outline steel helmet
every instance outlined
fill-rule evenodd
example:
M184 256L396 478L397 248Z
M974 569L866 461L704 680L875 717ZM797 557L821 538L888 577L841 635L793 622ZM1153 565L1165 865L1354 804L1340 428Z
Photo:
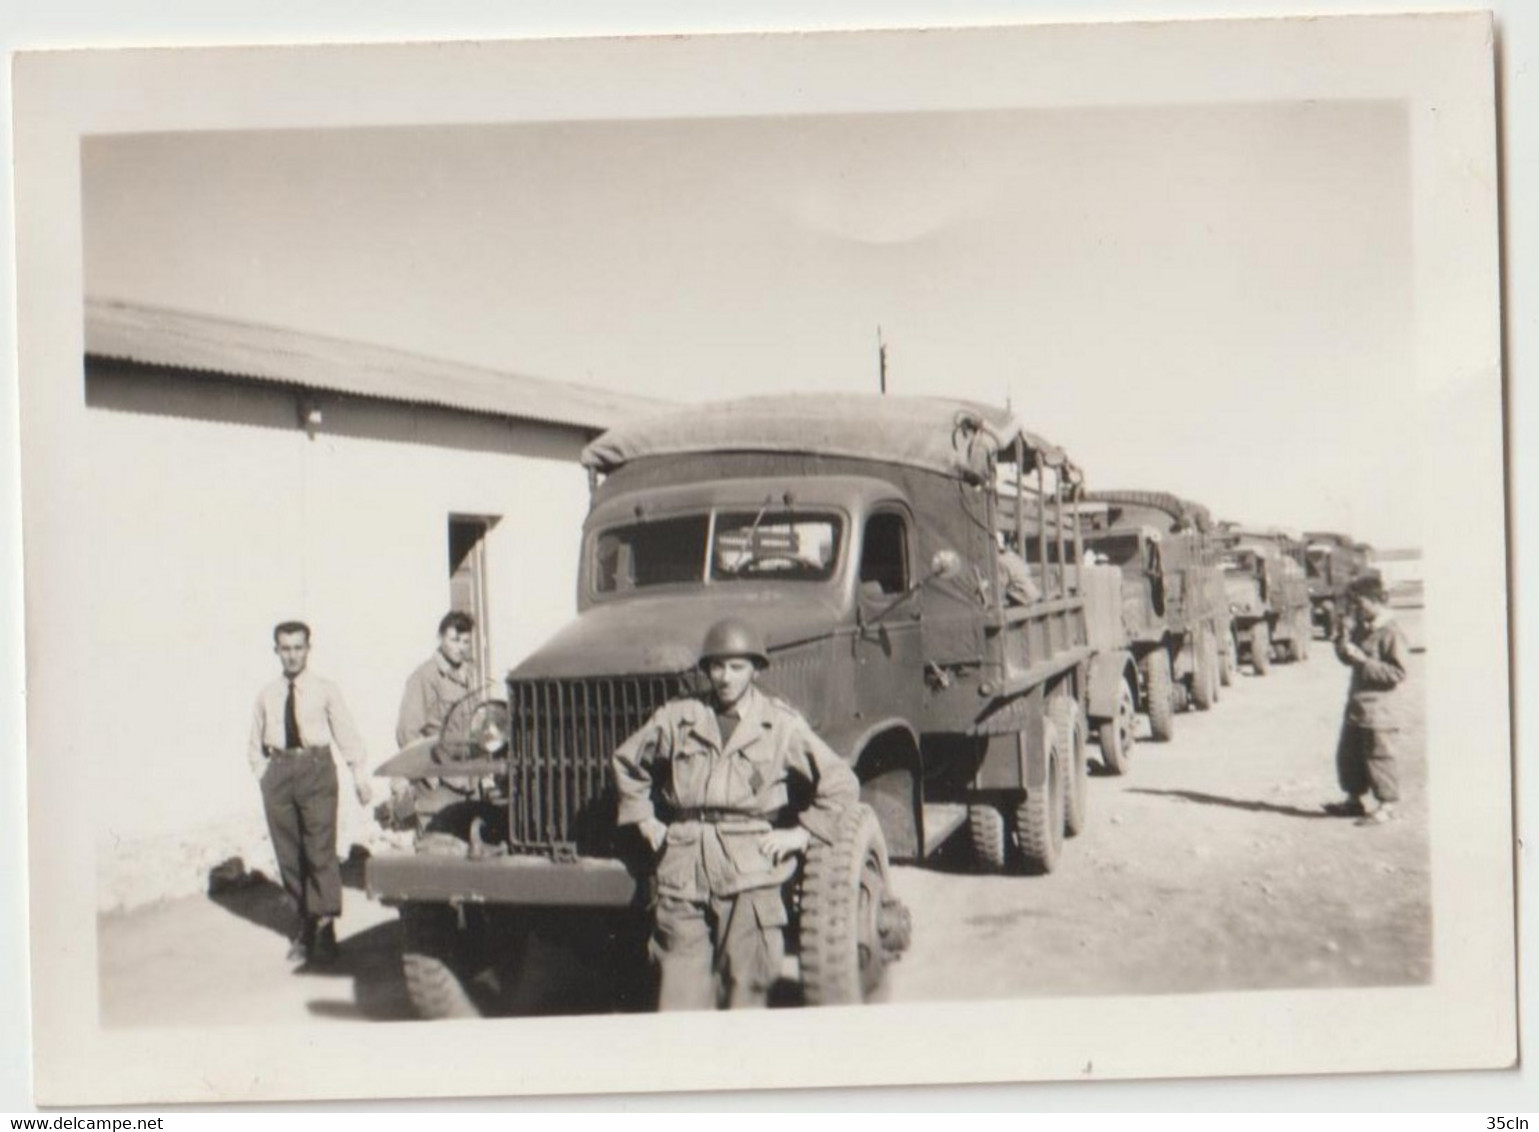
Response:
M703 669L711 660L735 657L745 657L751 659L760 670L769 666L769 660L763 637L759 630L751 624L735 618L728 618L716 622L707 631L699 655L699 664Z

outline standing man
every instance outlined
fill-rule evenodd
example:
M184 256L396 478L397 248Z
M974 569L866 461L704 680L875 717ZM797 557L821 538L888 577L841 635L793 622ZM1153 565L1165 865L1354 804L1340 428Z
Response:
M754 680L770 661L757 629L729 618L709 628L698 659L712 686L708 694L671 700L615 752L613 766L619 794L618 824L632 825L660 856L657 866L658 899L651 952L661 971L660 1010L765 1006L768 989L779 976L788 916L781 889L813 838L832 844L840 814L859 799L859 784L852 770L790 706L757 690ZM793 795L805 801L799 810L790 805Z
M1323 807L1333 815L1358 817L1357 824L1371 826L1394 820L1399 796L1396 760L1401 723L1400 686L1407 676L1407 641L1390 608L1380 575L1375 572L1355 578L1348 589L1354 612L1349 630L1344 624L1335 642L1337 658L1352 669L1347 706L1337 748L1338 781L1347 799ZM1363 800L1371 792L1377 806L1370 811Z
M260 783L266 817L284 888L296 903L301 925L289 951L289 959L331 963L338 953L334 922L341 912L341 880L336 848L338 777L332 754L334 743L351 771L359 804L367 805L371 797L365 747L337 686L307 670L311 633L307 624L293 620L275 626L273 637L283 676L262 689L256 703L248 746L250 767Z
M417 668L407 680L399 710L396 740L400 748L426 737L442 735L452 709L479 690L471 658L475 620L465 612L451 611L442 618L438 627L438 647L433 656ZM426 832L435 815L449 806L474 796L475 783L448 782L438 779L421 779L412 781L413 803L419 832Z

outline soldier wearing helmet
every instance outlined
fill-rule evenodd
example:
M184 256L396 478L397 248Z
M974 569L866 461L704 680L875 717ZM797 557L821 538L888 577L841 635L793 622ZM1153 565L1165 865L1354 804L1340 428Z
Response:
M850 767L812 731L796 709L758 689L755 679L770 663L761 633L743 620L725 619L711 626L700 649L699 664L709 679L709 692L668 702L616 752L613 763L619 794L619 825L634 826L659 856L657 866L658 900L651 952L661 971L660 1010L763 1006L780 969L788 916L781 889L796 871L796 857L815 839L832 843L839 814L858 800L859 785ZM792 793L806 804L792 808Z

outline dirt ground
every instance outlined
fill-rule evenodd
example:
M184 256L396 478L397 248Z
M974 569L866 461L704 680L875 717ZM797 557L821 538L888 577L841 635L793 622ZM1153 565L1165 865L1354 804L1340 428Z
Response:
M893 1002L1079 994L1183 993L1232 989L1386 985L1426 982L1433 974L1421 655L1415 652L1406 695L1416 705L1402 751L1402 820L1369 829L1323 814L1320 805L1337 797L1332 756L1347 684L1347 672L1318 641L1307 663L1275 666L1265 679L1243 670L1212 712L1181 714L1171 744L1139 743L1130 775L1091 779L1089 829L1068 845L1058 872L1043 878L975 875L964 839L956 839L925 867L898 867L893 883L912 909L915 927L912 948L891 970L882 997ZM398 1020L411 1016L399 971L396 917L361 893L362 861L352 860L343 873L349 888L341 930L345 960L326 973L291 968L284 960L289 919L282 894L268 881L216 898L198 897L101 917L98 924L103 1024L122 1027ZM552 948L530 955L530 982L543 990L532 1010L563 1001L563 985L584 979ZM1400 612L1414 647L1421 643L1418 612Z

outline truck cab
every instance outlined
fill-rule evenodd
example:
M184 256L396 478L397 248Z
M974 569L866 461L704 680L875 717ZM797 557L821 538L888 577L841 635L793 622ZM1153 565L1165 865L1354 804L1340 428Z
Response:
M369 891L402 909L404 924L474 903L481 917L517 918L531 908L645 908L650 862L632 831L617 828L611 761L615 749L669 699L702 691L695 660L707 627L726 615L751 622L763 633L771 660L760 685L792 705L855 770L881 846L865 896L885 910L887 860L922 860L964 826L982 868L1055 869L1065 839L1086 827L1086 739L1093 726L1130 737L1132 662L1118 630L1121 571L1084 566L1072 511L1083 477L1062 451L1028 431L1010 411L953 400L819 395L755 399L701 406L614 429L585 449L592 499L583 527L574 619L507 674L507 746L469 768L499 784L496 842L460 859L451 851L370 860ZM1038 598L1021 607L1006 600L1002 547L1024 557L1029 543L1037 562ZM404 752L382 772L405 777L455 772L434 751ZM875 909L846 935L868 961L891 950ZM848 978L837 993L815 984L809 1000L847 1000Z

